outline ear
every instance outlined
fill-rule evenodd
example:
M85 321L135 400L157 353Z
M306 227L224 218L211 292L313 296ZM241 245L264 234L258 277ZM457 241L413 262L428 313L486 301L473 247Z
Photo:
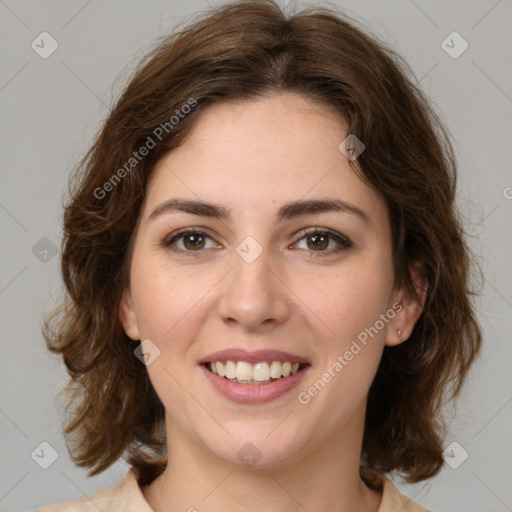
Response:
M386 346L395 346L400 344L409 338L418 319L423 311L428 286L423 268L419 263L414 263L409 268L416 292L418 297L414 297L409 291L403 288L396 291L394 295L394 299L392 308L395 312L395 316L389 321L385 341Z
M119 305L118 314L119 319L128 337L134 340L139 340L140 336L132 297L130 289L127 287L124 291Z

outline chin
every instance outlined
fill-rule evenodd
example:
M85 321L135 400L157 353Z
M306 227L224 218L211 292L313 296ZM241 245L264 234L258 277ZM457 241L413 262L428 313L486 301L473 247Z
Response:
M224 436L220 439L214 441L210 439L203 441L212 455L231 465L242 467L263 469L268 470L281 468L290 465L303 456L303 447L306 441L303 437L303 431L300 439L290 431L289 426L279 433L271 431L280 422L274 423L273 428L268 428L268 422L263 426L255 425L254 419L250 425L241 422L234 428L228 429L233 437Z

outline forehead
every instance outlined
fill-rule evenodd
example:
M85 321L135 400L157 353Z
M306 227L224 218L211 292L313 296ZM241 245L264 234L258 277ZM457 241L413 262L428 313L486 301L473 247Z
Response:
M149 210L172 196L222 203L236 214L264 215L278 209L284 203L301 199L338 198L365 209L370 216L386 216L384 200L355 174L346 158L337 147L348 135L345 121L320 104L294 93L282 93L252 100L220 102L206 108L199 116L184 142L157 163L148 187L144 214L148 216Z

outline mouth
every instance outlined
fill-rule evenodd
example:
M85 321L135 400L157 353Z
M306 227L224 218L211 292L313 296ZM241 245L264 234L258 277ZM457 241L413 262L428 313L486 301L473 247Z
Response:
M232 348L219 351L208 355L198 362L207 380L215 390L230 401L241 404L260 404L272 401L285 396L302 381L312 365L309 360L298 355L276 350L265 350L249 351L239 348Z
M229 381L238 384L261 385L270 384L276 381L285 379L305 370L309 363L303 363L288 361L283 362L278 360L261 361L254 364L247 361L239 360L218 360L202 363L205 368L212 373Z

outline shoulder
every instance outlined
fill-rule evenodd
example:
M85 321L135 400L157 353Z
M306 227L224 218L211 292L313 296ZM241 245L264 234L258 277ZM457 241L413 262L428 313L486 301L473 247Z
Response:
M374 482L378 482L377 485L381 488L382 494L382 500L378 512L429 512L429 511L410 498L400 493L400 492L393 482L383 474L365 467L368 475Z
M73 501L52 505L42 508L36 510L36 512L98 512L99 509L103 512L153 512L149 505L145 500L137 480L137 474L134 468L130 468L125 477L113 487L95 492L92 496Z

